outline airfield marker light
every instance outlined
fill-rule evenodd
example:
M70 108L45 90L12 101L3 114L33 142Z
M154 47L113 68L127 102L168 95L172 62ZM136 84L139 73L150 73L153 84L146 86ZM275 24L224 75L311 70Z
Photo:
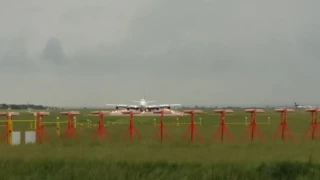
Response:
M63 136L64 138L69 137L74 137L78 136L78 135L74 126L74 122L73 120L75 116L81 114L77 111L71 111L67 112L61 112L60 114L69 116L68 117L68 127Z
M90 127L89 124L90 122L88 118L87 121L87 127L89 128Z
M308 128L305 133L304 138L308 138L310 135L312 140L317 139L319 139L319 134L320 136L319 132L320 133L318 129L319 124L318 123L318 116L319 108L314 108L316 109L307 109L306 111L311 113L311 121Z
M176 121L176 130L178 133L179 129L179 124L180 126L179 122L179 118L177 116Z
M162 110L160 111L155 112L157 111L153 112L156 113L160 113L161 115L161 122L160 126L156 132L154 136L154 139L156 139L160 131L161 137L160 135L161 139L161 143L163 143L164 136L164 132L168 137L171 142L172 140L172 138L165 126L164 123L164 113L166 113Z
M216 113L220 113L221 115L221 119L220 128L219 126L215 133L213 137L213 141L216 141L220 133L221 137L221 142L224 142L225 140L225 134L226 132L233 143L234 141L234 139L225 122L225 119L226 113L231 113L234 111L230 109L218 109L220 110L215 110Z
M243 138L243 139L247 139L251 134L251 139L252 143L256 138L256 136L257 134L259 138L263 140L263 135L258 126L256 122L256 113L261 113L265 111L261 109L246 109L245 112L247 112L251 114L251 118L250 122L249 127L247 127L245 134Z
M290 128L288 123L287 122L287 112L292 112L295 110L291 109L287 109L285 108L283 109L277 109L274 111L282 113L281 114L281 120L279 125L273 137L273 141L274 140L278 137L281 136L281 139L286 142L287 138L288 135L293 142L295 139L295 137ZM270 119L270 117L267 118Z
M56 132L57 136L60 136L60 126L59 117L55 118L57 119L56 124Z
M123 139L124 141L127 136L129 132L130 134L130 141L133 141L134 136L134 132L137 135L138 139L141 139L141 137L139 133L135 127L134 124L134 118L133 114L139 114L141 113L137 111L133 112L135 111L124 111L121 113L126 114L130 114L130 124L124 136L123 135Z
M108 111L93 111L95 112L91 112L91 114L95 114L99 115L99 124L98 128L93 137L95 139L96 139L98 135L101 138L99 139L103 139L104 137L109 140L110 140L110 137L108 132L105 127L104 122L104 115L106 114L110 114L110 112Z
M77 121L75 116L74 118L73 116L74 124L74 128L78 127L77 126L77 122L75 121Z
M37 115L34 111L33 115L34 117L34 130L36 130L37 126ZM32 122L30 122L31 126L32 126ZM30 128L32 129L32 127Z
M5 130L1 136L0 139L3 141L7 140L6 141L8 145L12 145L12 135L13 129L12 116L16 116L20 114L17 112L1 112L0 115L5 116L6 116L6 126Z
M9 121L8 136L7 141L9 145L12 145L12 138L13 126L11 113L8 113Z
M185 141L189 133L190 132L191 132L191 136L190 137L192 142L194 142L194 136L195 134L193 133L196 133L201 142L204 143L203 137L201 135L197 128L195 123L194 122L194 118L195 114L199 114L204 112L200 110L185 110L184 113L191 114L191 121L190 125L183 138L183 141Z
M36 115L37 120L36 133L36 139L38 143L41 143L45 140L46 141L48 141L49 138L47 133L45 129L44 128L43 121L43 117L49 115L49 113L47 112L37 112Z

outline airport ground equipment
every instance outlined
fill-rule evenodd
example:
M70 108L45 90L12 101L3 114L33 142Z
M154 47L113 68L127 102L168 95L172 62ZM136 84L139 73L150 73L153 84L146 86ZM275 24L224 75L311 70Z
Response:
M0 116L6 116L6 120L5 121L6 123L5 130L1 136L0 138L2 141L6 141L7 144L10 145L16 144L20 142L21 140L20 141L21 132L19 131L14 133L13 131L13 127L12 118L13 116L17 116L20 114L17 112L0 112ZM17 141L15 140L19 141L16 143L12 141Z
M308 127L308 128L305 133L304 137L305 139L310 138L311 138L311 140L319 139L320 131L319 133L318 126L319 126L318 117L319 108L314 108L312 109L306 109L306 112L310 112L311 114L311 121Z
M295 141L295 137L288 123L287 122L287 114L288 112L292 112L295 110L291 109L287 109L285 108L283 109L275 109L276 112L280 112L281 114L281 120L279 125L273 137L273 140L280 138L284 141L285 141L289 138L288 137L293 141Z
M47 116L51 114L48 112L32 112L34 113L29 113L36 117L36 139L37 143L43 143L41 142L46 141L48 142L49 138L49 136L44 127L44 123L43 122L44 116Z
M110 140L110 137L108 132L104 124L104 115L107 115L111 113L108 111L94 111L92 112L91 113L91 114L96 115L100 116L99 117L99 121L98 128L95 133L93 137L95 140L98 136L101 139L105 138L109 140Z
M133 141L134 135L134 134L139 138L137 139L141 139L141 137L134 124L134 114L138 114L142 113L139 111L135 111L132 110L128 111L124 111L121 113L125 114L129 114L130 116L130 123L128 128L124 136L123 135L123 139L124 141L129 133L130 135L130 141Z
M190 125L183 138L183 142L184 141L186 140L189 133L191 133L190 136L191 142L193 143L195 139L194 136L195 138L195 133L196 133L201 142L204 143L204 140L197 127L195 124L194 119L195 114L200 114L205 113L201 110L184 110L183 112L187 114L190 114L191 116L191 121Z
M63 135L64 138L69 137L74 137L78 136L78 135L75 128L74 124L75 124L74 122L75 116L81 114L77 111L71 111L67 112L61 112L60 114L69 116L68 117L68 125L67 129Z
M227 113L233 113L234 111L230 109L218 109L220 110L215 110L216 113L220 113L221 115L221 122L219 127L216 131L213 137L213 141L216 141L219 136L220 133L221 138L221 142L224 142L225 140L225 134L226 132L232 142L234 142L234 139L226 124L225 117Z
M161 142L162 144L164 137L164 133L166 134L170 141L172 141L172 138L170 134L166 128L164 124L164 114L169 112L161 110L159 111L154 111L154 113L159 114L161 114L161 122L159 127L154 136L154 139L156 139L160 132L160 136Z
M250 113L251 115L250 125L247 128L243 138L245 140L249 138L251 138L251 140L252 142L256 140L256 136L262 140L264 140L264 139L263 135L257 124L256 119L256 114L258 113L262 113L265 111L261 109L245 109L245 112Z

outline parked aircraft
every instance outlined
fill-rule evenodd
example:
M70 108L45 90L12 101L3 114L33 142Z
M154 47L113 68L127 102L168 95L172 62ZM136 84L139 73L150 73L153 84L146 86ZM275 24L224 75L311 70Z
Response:
M305 109L314 108L312 106L308 105L300 105L295 102L294 103L295 108L301 109Z

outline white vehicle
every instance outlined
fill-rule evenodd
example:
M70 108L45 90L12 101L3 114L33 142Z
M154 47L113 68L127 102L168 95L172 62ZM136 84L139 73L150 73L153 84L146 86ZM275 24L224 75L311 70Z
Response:
M181 104L167 104L153 105L149 105L149 103L155 102L157 101L146 101L145 98L143 98L139 101L132 101L139 104L134 105L120 104L106 104L106 106L113 106L117 109L124 108L122 109L133 110L140 110L141 112L144 111L149 111L149 112L153 110L167 109L171 109L172 107L181 106Z

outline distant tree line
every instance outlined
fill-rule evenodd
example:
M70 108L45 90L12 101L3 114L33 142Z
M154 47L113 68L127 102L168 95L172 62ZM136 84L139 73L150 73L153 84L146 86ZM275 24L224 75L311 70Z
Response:
M26 104L0 104L0 109L9 109L7 108L16 109L29 109L27 108L36 109L47 109L48 107L42 105Z

